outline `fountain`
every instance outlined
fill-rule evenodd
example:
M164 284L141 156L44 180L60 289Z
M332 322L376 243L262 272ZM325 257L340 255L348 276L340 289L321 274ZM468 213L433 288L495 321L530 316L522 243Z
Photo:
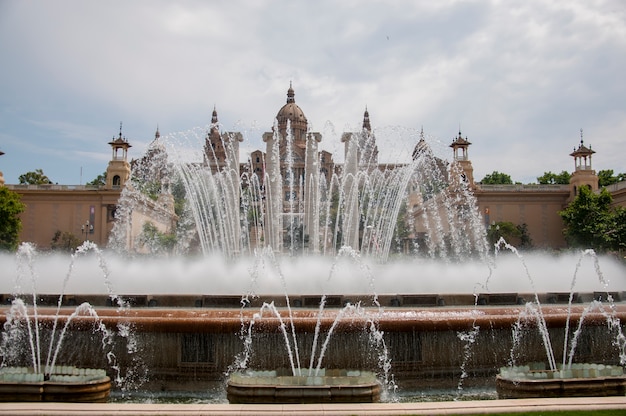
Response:
M581 253L571 283L567 306L563 342L562 363L557 363L541 302L536 291L534 300L526 304L513 328L513 347L511 353L510 365L502 368L496 378L498 396L502 398L550 397L594 396L623 396L626 392L626 378L622 367L626 362L626 338L623 333L620 319L616 315L616 308L613 296L608 290L608 284L598 263L598 259L593 250L586 250ZM619 366L607 365L600 363L573 363L579 338L583 329L583 324L595 311L597 320L604 318L607 324L607 331L615 333L614 343L619 357ZM579 316L576 330L570 335L570 328L573 312L573 306L577 276L582 261L585 256L592 257L598 280L603 289L602 294L582 309ZM515 349L520 343L529 320L534 321L546 352L547 363L541 362L515 366ZM502 240L497 243L496 248L502 245L519 255L516 249ZM533 278L527 273L530 282L534 285ZM601 301L604 297L606 304Z
M459 166L435 156L422 133L410 133L419 143L409 160L379 169L373 136L369 130L342 136L346 148L344 165L328 170L316 147L321 135L291 128L291 120L277 121L272 132L263 136L268 150L240 165L238 145L245 134L221 132L218 121L209 126L158 138L150 146L147 157L137 162L132 184L124 191L110 245L115 251L105 251L108 283L125 303L134 306L121 314L112 308L110 292L93 287L94 266L73 270L74 277L63 289L77 305L87 300L107 329L132 326L143 361L151 372L144 388L169 392L185 389L205 391L210 380L221 384L234 402L249 396L250 387L261 392L258 401L301 401L304 394L316 401L399 401L397 390L449 388L457 395L464 389L481 383L495 388L496 369L539 360L544 353L543 338L528 333L509 341L511 329L539 322L525 299L534 299L541 308L541 328L553 336L584 320L586 330L577 335L577 357L604 367L623 365L619 349L610 342L592 343L604 330L605 315L581 306L612 294L614 302L606 307L617 321L626 317L626 308L620 302L626 283L618 281L598 288L597 273L584 264L575 270L576 292L566 271L578 258L539 252L527 257L527 272L520 273L520 257L503 253L494 259L486 242L484 226ZM177 246L168 249L156 239L142 248L158 256L127 255L133 237L133 210L145 197L178 209ZM75 316L68 331L89 339L93 317ZM594 258L607 276L624 276L623 265L608 257ZM47 297L58 293L58 285L42 281L39 288ZM46 270L58 270L58 257L38 259ZM520 345L529 356L511 358L511 349ZM135 359L116 354L118 367ZM528 285L529 275L541 285ZM391 135L405 132L394 128Z
M23 243L19 248L16 256L18 269L11 297L6 299L11 305L6 314L0 346L2 361L0 368L0 401L57 401L80 402L104 402L108 400L111 388L111 379L104 368L82 368L61 363L65 361L76 362L77 352L63 346L76 341L68 331L77 322L95 335L99 335L102 352L108 363L116 372L115 383L122 385L121 370L117 362L113 344L116 333L105 325L94 308L87 301L76 306L73 298L65 299L65 288L71 277L77 258L91 253L102 254L93 243L85 242L73 255L54 309L46 307L55 297L41 296L37 290L37 273L35 269L36 250L31 244ZM32 287L29 296L21 290L23 273L29 274ZM115 296L105 276L111 302L117 302L120 312L126 308L124 301ZM118 327L127 339L133 337L121 322ZM106 272L106 267L100 258L102 269ZM30 295L31 304L26 301Z

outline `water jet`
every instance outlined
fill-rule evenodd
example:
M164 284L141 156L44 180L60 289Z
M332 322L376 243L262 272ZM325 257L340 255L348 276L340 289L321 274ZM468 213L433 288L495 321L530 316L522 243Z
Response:
M169 392L185 388L203 392L211 381L226 389L225 375L278 378L285 367L292 377L322 377L307 372L357 371L361 374L376 374L380 390L369 397L387 400L385 378L402 389L430 389L444 385L456 394L459 385L482 384L495 391L497 369L510 365L515 340L510 337L514 325L537 329L536 316L522 316L530 299L542 304L542 328L560 341L564 328L584 322L575 356L581 361L607 365L623 365L620 348L612 344L613 335L606 337L606 318L600 311L585 311L585 303L612 298L612 314L620 323L626 316L624 266L607 256L596 259L602 272L613 279L611 287L598 282L594 265L585 263L570 272L566 271L578 262L578 255L537 253L525 257L525 268L514 254L500 254L495 260L485 240L485 226L459 167L435 157L423 143L409 163L389 165L387 170L371 169L372 136L359 133L346 137L346 162L342 169L328 171L325 182L318 175L323 164L314 147L318 136L291 132L288 121L266 136L265 170L256 176L253 160L248 171L239 171L238 135L219 132L219 123L209 127L219 133L200 159L189 160L179 139L190 140L196 146L206 138L206 127L170 136L167 143L155 143L152 149L164 149L172 159L150 171L162 172L158 181L139 177L136 188L124 192L109 251L102 252L107 272L103 274L96 256L77 259L68 282L55 282L48 276L63 268L63 259L52 255L37 259L45 275L38 284L38 299L67 299L56 308L38 308L38 325L66 324L72 311L64 304L89 302L103 328L133 332L131 347L150 371L143 388ZM170 252L161 252L155 257L127 255L133 225L128 214L141 199L146 188L158 188L163 196L180 184L188 206L180 215L180 222L192 226L181 231L181 244ZM88 346L94 319L76 315L67 330L89 354L80 366L97 367L108 363ZM545 352L541 335L525 330L515 360L521 363L542 360ZM322 365L305 365L316 359L322 343L318 331L331 334ZM122 354L115 346L116 367L133 367L136 354ZM396 234L398 224L420 220L414 236ZM293 364L286 351L285 332L291 339L289 348L302 354ZM303 174L303 159L316 166L314 176ZM105 274L108 288L96 287L93 276ZM1 288L4 301L15 298L12 286ZM381 363L377 341L388 353ZM119 311L117 300L130 307ZM355 313L342 314L345 308L354 308ZM576 274L576 286L571 285L571 274Z

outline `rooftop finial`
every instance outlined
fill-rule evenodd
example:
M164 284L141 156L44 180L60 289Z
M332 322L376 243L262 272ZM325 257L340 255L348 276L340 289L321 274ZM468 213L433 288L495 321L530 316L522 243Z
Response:
M582 146L583 144L583 130L581 127L580 132L581 141L580 142Z
M120 127L119 138L122 139L122 121L120 121Z

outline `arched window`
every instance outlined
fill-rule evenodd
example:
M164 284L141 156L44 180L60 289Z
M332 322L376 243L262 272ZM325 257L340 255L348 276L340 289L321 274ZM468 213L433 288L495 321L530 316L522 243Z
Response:
M113 187L120 187L121 185L121 177L119 175L115 175L112 181Z

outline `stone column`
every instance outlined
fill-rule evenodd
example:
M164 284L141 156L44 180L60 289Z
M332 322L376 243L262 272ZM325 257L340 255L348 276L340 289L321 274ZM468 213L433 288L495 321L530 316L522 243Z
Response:
M318 253L320 240L319 220L320 206L319 208L320 191L319 187L320 175L318 145L321 141L322 137L320 133L308 133L306 141L305 166L304 187L304 223L303 234L309 236L308 242L309 246L308 250L314 253Z
M342 225L343 238L342 245L347 245L351 247L355 250L359 250L359 208L358 171L359 154L357 138L355 134L351 133L344 133L341 140L345 143L345 160L342 178L342 190L344 198L343 227Z
M274 253L282 251L282 220L283 216L282 203L282 181L280 169L280 153L279 146L280 138L276 128L274 132L268 132L263 135L263 141L266 142L266 169L264 181L266 211L265 209L264 227L265 244L273 249Z

